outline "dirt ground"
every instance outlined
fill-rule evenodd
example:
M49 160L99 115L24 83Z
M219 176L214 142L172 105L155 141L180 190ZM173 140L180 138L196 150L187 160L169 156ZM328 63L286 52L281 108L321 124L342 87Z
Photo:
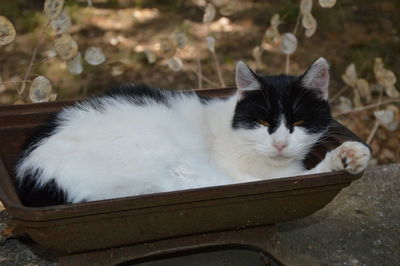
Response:
M74 76L68 72L65 62L54 54L53 44L55 37L45 35L28 80L32 80L36 75L43 75L50 79L58 100L81 98L101 92L117 84L126 82L145 83L155 87L174 89L192 89L198 87L197 73L197 57L202 64L203 87L223 87L217 74L213 57L206 47L205 36L212 36L216 39L215 50L226 86L234 86L234 72L236 61L243 60L253 67L257 65L252 54L253 48L260 44L273 14L279 13L283 23L278 27L281 33L292 31L296 23L300 1L240 1L214 0L217 11L214 21L207 25L202 22L205 1L198 0L182 1L162 1L94 0L94 7L87 7L87 1L75 0L66 2L66 9L72 17L72 25L69 32L76 41L82 54L90 45L100 47L106 57L106 62L98 66L84 65L84 73ZM300 26L298 33L298 48L290 60L290 74L300 74L321 55L331 63L331 97L342 91L341 95L353 99L353 89L341 90L345 85L341 77L349 63L355 63L358 74L372 84L376 82L373 71L374 57L382 57L386 67L397 75L400 71L400 62L397 56L400 50L400 2L396 0L375 1L371 0L342 0L332 8L322 8L314 1L313 11L318 27L314 37L306 38ZM42 11L43 1L14 0L0 2L0 14L6 16L15 26L18 35L13 43L0 48L0 104L13 104L17 99L16 89L19 88L35 47L47 22ZM376 163L382 164L400 161L400 129L392 131L379 127L371 142ZM355 112L335 117L366 140L374 127L373 107L361 112ZM167 67L167 61L172 51L163 50L160 40L169 40L178 33L183 33L188 37L187 45L174 54L183 61L182 71L176 72ZM265 51L257 71L268 74L279 74L285 71L285 55L271 51ZM378 103L379 93L374 92L370 101L361 101L362 106ZM158 59L150 64L146 58L146 50L152 51ZM334 110L338 105L337 99L333 104ZM383 101L389 99L384 95Z

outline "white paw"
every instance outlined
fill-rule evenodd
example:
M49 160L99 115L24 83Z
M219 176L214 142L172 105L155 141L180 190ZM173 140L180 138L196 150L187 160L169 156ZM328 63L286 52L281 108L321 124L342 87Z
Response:
M333 170L344 170L352 174L357 174L365 170L371 157L371 153L368 147L359 142L351 141L347 141L342 144L338 147L332 152L332 158Z

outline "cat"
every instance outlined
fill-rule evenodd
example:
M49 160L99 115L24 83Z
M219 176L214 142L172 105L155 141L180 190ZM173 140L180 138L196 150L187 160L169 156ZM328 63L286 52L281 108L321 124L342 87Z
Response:
M309 151L324 136L332 119L328 101L329 63L321 57L301 76L267 76L256 74L244 62L238 62L235 77L237 92L228 98L212 98L202 97L192 92L179 92L150 88L144 85L128 85L109 91L102 95L81 101L60 111L38 132L31 138L16 164L16 177L18 190L22 203L32 206L41 206L99 200L136 195L253 181L341 170L345 170L352 174L357 174L365 169L371 156L369 148L360 142L348 141L326 154L325 158L314 169L306 170L302 162Z

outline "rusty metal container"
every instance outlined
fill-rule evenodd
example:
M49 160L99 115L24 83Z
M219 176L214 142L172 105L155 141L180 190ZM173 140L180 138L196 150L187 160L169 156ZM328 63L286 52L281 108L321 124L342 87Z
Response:
M48 116L73 102L58 102L24 105L17 105L0 107L0 199L18 227L40 245L63 254L69 254L99 250L115 247L172 240L170 245L178 243L173 241L182 237L209 234L215 232L220 232L250 229L308 216L323 207L334 198L337 193L362 175L351 175L343 171L328 173L205 188L170 192L82 203L35 208L21 205L14 187L14 163L26 139L37 127L45 122ZM330 129L330 137L312 150L305 163L310 167L322 159L327 150L337 146L345 140L360 140L357 136L334 120ZM199 94L218 97L233 93L232 88L213 90L201 90Z

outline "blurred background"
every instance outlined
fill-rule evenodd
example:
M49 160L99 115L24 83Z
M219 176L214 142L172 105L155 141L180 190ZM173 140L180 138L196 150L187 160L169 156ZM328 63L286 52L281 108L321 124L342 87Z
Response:
M396 0L301 0L261 1L217 0L159 1L153 0L132 1L124 0L54 0L40 1L14 0L0 2L0 104L23 104L35 102L76 99L99 93L119 83L145 83L151 86L172 89L220 88L234 86L234 75L236 62L241 59L258 72L272 75L284 73L295 75L301 74L319 57L324 56L331 64L331 80L330 95L334 117L346 125L371 145L374 152L373 164L400 163L399 94L396 83L400 68L399 54L400 50L400 1Z

